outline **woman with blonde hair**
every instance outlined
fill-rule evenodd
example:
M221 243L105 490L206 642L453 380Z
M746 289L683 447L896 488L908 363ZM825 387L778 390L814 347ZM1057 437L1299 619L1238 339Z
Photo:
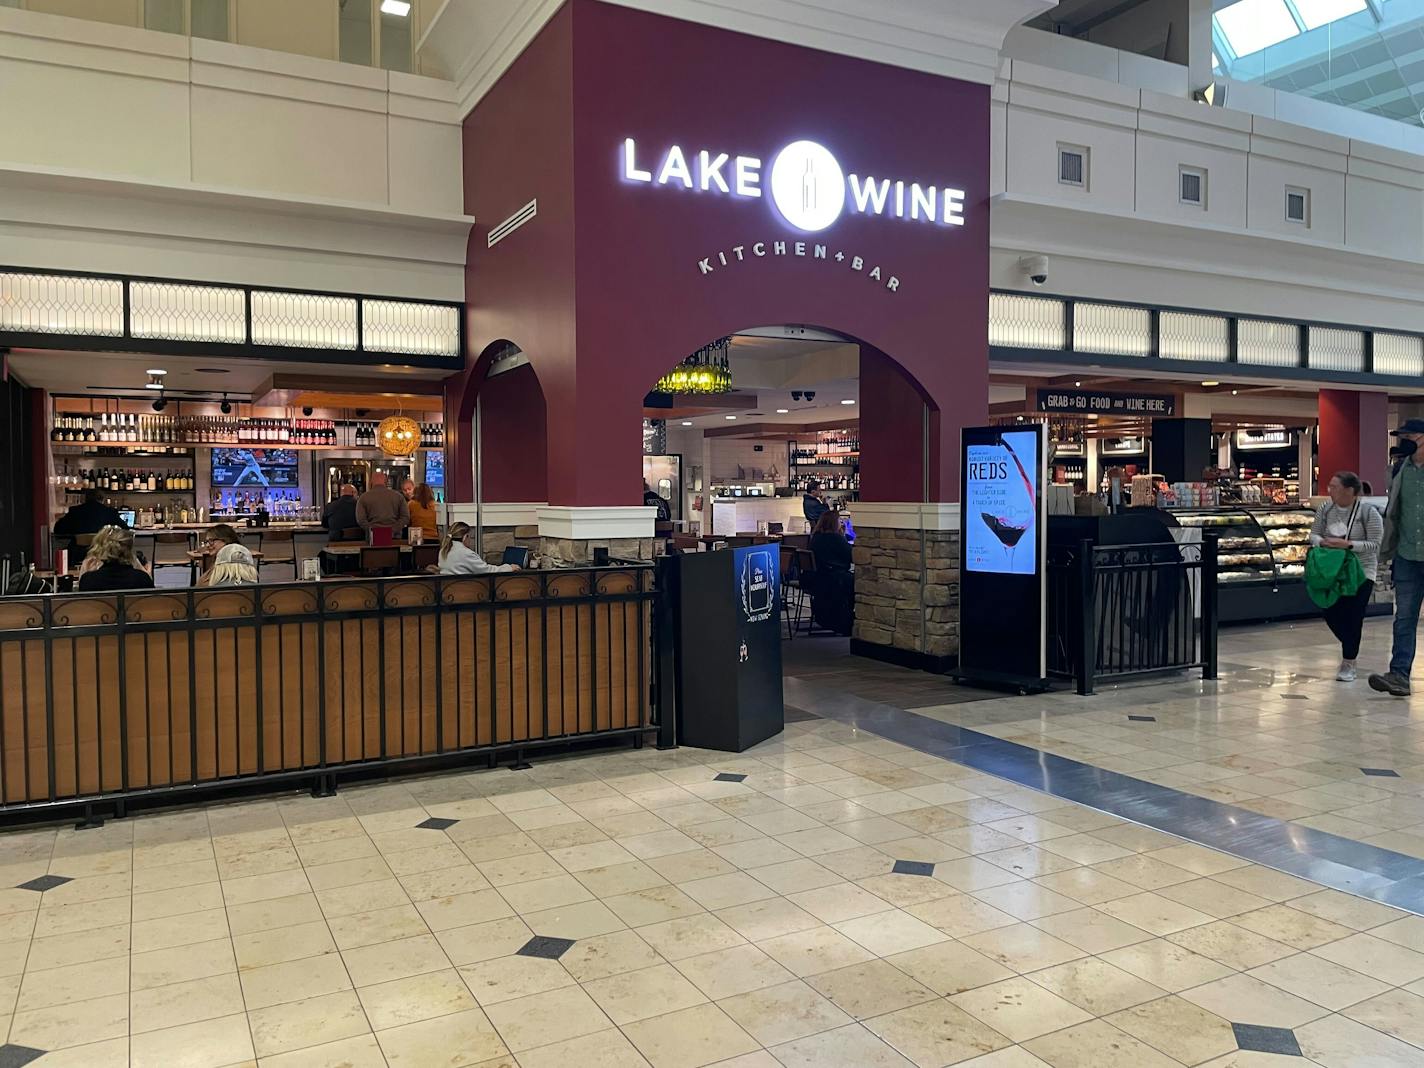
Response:
M258 584L259 580L258 570L250 550L239 543L225 545L218 551L214 564L207 577L207 586L228 586Z
M134 537L132 531L120 526L111 525L103 528L96 534L84 561L78 585L80 592L154 588L154 583L151 574L137 566L134 550Z
M490 565L473 549L469 547L468 540L473 532L469 524L462 522L451 523L441 543L439 558L439 570L441 574L479 574L518 571L517 565L510 564Z

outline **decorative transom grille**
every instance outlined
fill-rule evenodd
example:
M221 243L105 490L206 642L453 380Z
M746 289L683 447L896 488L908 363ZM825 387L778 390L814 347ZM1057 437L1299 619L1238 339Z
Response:
M362 303L363 346L367 351L456 357L460 355L459 310L452 306L400 301L366 299Z
M1373 369L1374 373L1407 376L1424 376L1424 339L1419 336L1377 332L1374 336Z
M130 285L130 326L132 336L136 337L233 343L246 342L246 316L243 290L236 288L181 284L166 282L135 282Z
M1294 324L1275 321L1254 319L1240 319L1238 323L1238 362L1245 364L1285 367L1299 366L1300 328Z
M1159 318L1159 353L1162 358L1212 362L1226 362L1230 355L1230 326L1228 317L1223 316L1163 311Z
M62 334L123 336L123 287L121 281L75 276L9 272L0 274L0 330Z
M1362 331L1337 328L1311 326L1308 335L1308 355L1310 368L1349 372L1362 372L1365 368L1365 336Z
M1074 322L1073 345L1075 351L1134 356L1148 356L1151 351L1151 312L1145 309L1109 304L1081 303L1074 305Z
M274 291L253 290L251 296L252 340L254 344L323 349L355 349L357 345L357 303L356 298Z
M1062 349L1066 346L1064 301L1056 299L1013 294L995 293L990 295L989 320L989 341L991 345L1040 349Z

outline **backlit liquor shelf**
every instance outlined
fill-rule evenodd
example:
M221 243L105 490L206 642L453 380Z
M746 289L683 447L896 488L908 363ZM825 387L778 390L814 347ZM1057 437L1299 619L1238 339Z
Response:
M378 422L299 418L235 418L224 416L170 416L127 413L101 413L97 415L56 415L50 437L56 445L92 445L147 450L173 445L228 446L269 445L287 448L377 448ZM440 449L444 447L442 423L420 423L419 449Z

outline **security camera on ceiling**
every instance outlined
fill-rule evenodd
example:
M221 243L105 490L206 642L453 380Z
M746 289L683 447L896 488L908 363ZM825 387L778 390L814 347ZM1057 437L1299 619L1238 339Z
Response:
M1049 272L1049 257L1045 255L1034 255L1019 258L1018 264L1020 271L1027 276L1035 286L1042 286L1047 283Z
M803 391L805 400L809 402L814 401L816 395L815 391L806 390L808 391Z
M791 400L799 402L802 398L802 392L798 390L791 391Z

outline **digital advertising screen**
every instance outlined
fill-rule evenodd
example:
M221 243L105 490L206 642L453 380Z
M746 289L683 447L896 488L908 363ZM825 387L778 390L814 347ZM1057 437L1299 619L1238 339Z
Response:
M1039 436L1036 430L1002 432L993 443L965 445L965 496L962 503L965 517L963 552L964 568L970 572L1034 575L1038 566L1038 538L1030 536L1036 527L1040 505L1041 486L1039 480Z
M433 488L443 488L445 484L444 473L444 452L439 450L430 450L425 453L425 482Z
M211 484L216 487L246 487L295 488L299 485L297 451L288 449L274 448L214 448L212 452Z

